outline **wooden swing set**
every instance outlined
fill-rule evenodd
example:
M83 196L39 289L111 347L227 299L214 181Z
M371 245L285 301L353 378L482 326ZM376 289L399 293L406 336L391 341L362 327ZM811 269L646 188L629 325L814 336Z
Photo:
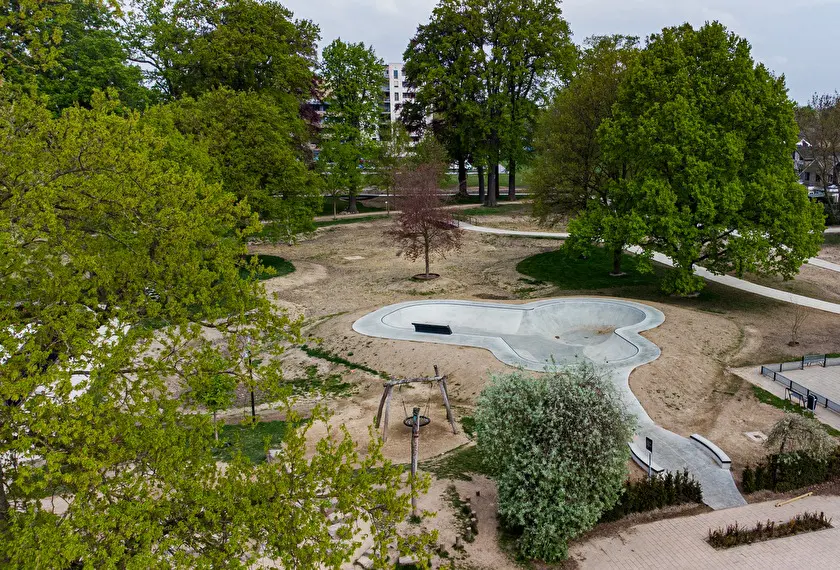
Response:
M394 388L413 383L428 383L430 387L430 394L426 406L426 410L423 415L408 414L404 399L403 405L406 416L403 424L413 428L416 421L421 427L430 423L428 413L433 388L432 384L437 384L441 394L446 411L446 416L451 426L453 434L457 434L455 423L448 396L447 385L447 377L439 375L438 366L434 364L435 377L425 377L406 379L399 379L395 378L383 384L384 389L376 417L375 426L378 430L384 416L384 423L382 427L382 435L383 441L387 440L390 406Z

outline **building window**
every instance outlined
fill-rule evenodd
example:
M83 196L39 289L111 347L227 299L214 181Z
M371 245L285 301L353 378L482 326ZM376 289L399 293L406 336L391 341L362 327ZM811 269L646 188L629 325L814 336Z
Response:
M400 97L398 92L395 92L394 95L394 101L399 101L400 99Z
M399 77L399 71L398 69L394 69L393 72L393 77L394 79L398 79Z
M804 181L808 182L809 180L810 182L810 172L805 172L804 175Z

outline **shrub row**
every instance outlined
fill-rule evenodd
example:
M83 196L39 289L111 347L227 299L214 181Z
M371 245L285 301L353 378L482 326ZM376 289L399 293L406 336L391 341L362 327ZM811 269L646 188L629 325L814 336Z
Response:
M749 467L745 468L742 477L742 488L745 493L750 493L764 489L782 492L834 480L840 477L840 450L836 450L828 459L818 459L802 452L798 452L769 455L767 460L753 468Z
M667 506L689 503L702 503L702 491L700 483L691 476L686 470L682 472L667 472L664 477L656 477L636 482L627 482L625 488L616 505L602 515L600 522L611 522L633 513L649 511Z
M831 519L826 519L824 513L806 513L796 516L788 522L778 524L769 520L765 523L758 522L754 528L740 527L738 523L714 530L709 530L708 542L712 546L719 549L789 536L796 534L831 528Z

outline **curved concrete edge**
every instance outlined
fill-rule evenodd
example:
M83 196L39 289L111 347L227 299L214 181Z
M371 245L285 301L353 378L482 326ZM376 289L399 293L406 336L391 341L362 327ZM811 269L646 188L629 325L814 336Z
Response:
M692 434L690 437L691 440L704 450L710 452L713 457L720 467L731 469L731 460L727 454L718 446L700 434Z
M584 297L567 297L522 304L511 304L456 300L432 300L410 301L387 306L366 315L355 321L352 326L353 330L361 334L374 337L475 347L490 350L497 359L509 365L535 371L542 371L554 364L562 366L573 363L573 361L538 361L526 358L517 353L504 339L498 336L483 336L454 333L450 335L432 335L394 327L384 323L383 319L390 314L408 307L430 305L457 305L530 311L547 305L585 303L589 304L630 306L644 313L644 319L636 324L618 328L614 331L616 335L633 345L637 351L635 355L612 363L595 363L599 368L629 370L656 359L660 354L659 347L638 333L654 328L664 322L664 316L662 312L646 305L629 301Z

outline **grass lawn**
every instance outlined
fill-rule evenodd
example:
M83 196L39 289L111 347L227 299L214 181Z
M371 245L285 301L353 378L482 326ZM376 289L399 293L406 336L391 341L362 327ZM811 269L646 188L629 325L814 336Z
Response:
M824 234L824 245L840 245L840 233L835 233L831 234Z
M327 227L339 225L368 222L385 219L389 217L387 214L383 213L382 214L366 216L344 218L340 218L333 220L315 222L315 227Z
M260 271L257 276L257 280L264 280L289 274L295 271L294 265L290 262L278 256L260 254L256 256L261 266L272 271ZM244 268L240 270L240 276L244 279L248 278L250 272Z
M262 463L266 461L266 439L270 442L267 448L276 448L280 445L287 426L287 422L279 421L259 422L253 425L249 424L227 425L221 426L219 431L220 443L224 443L216 451L216 456L223 461L231 460L236 450L240 450L254 463Z
M622 268L627 275L620 277L613 277L609 275L612 269L612 255L602 248L594 248L589 257L584 259L569 253L562 247L557 250L536 255L525 259L517 265L517 271L538 281L551 283L564 290L614 289L620 287L648 287L658 285L660 279L667 269L655 266L653 273L640 273L637 268L638 257L627 254L623 255Z
M532 208L531 204L521 204L517 205L490 207L480 206L473 208L468 208L460 210L453 210L454 215L470 216L475 217L493 215L499 215L530 214Z
M527 190L529 185L529 170L524 168L518 168L516 175L516 185L517 189ZM448 175L443 187L447 189L457 189L457 174L452 173ZM506 193L509 181L509 173L500 173L499 178L500 193ZM473 188L477 188L479 184L477 172L469 172L467 176L468 187ZM487 175L485 171L485 183Z
M333 204L335 201L336 207L336 212L340 213L347 209L349 203L347 199L339 197L334 198L330 196L325 196L323 199L323 210L317 215L322 216L333 216ZM358 213L379 212L384 212L384 208L369 206L366 204L365 200L357 199L357 207Z

